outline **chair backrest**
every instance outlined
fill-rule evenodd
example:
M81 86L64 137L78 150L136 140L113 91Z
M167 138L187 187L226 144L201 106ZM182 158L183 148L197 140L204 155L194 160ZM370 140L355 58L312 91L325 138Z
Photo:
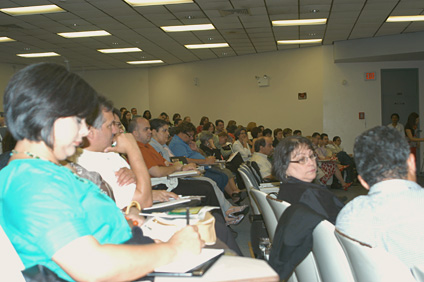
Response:
M334 233L340 242L347 257L354 276L356 281L371 281L375 282L392 281L400 281L404 282L409 281L416 281L408 267L399 260L398 258L379 247L373 248L352 239L337 231Z
M312 250L322 281L329 282L354 282L353 275L347 258L342 247L334 234L335 226L326 220L324 220L316 226L313 232L313 246Z
M268 231L269 238L271 242L273 241L275 232L278 222L271 207L266 199L267 195L266 193L259 190L252 189L251 191L253 198L256 202L263 217L267 231Z
M0 281L15 281L19 282L21 281L26 282L21 272L25 268L21 260L7 236L1 226L0 227Z
M281 216L286 209L290 206L290 203L283 201L273 197L273 195L267 195L267 200L271 207L277 220L278 221Z
M250 162L250 161L246 163L246 164L252 173L253 176L258 184L259 186L263 181L263 180L260 174L259 169L259 168L256 162ZM255 164L258 169L258 171L255 167Z
M252 169L246 164L242 164L240 167L245 173L247 176L251 185L254 189L259 189L259 184L257 180L253 174Z
M238 170L239 173L245 185L247 192L251 208L251 214L254 215L260 215L260 212L258 207L256 203L253 199L251 194L251 190L253 190L253 185L247 174L245 169L242 164Z

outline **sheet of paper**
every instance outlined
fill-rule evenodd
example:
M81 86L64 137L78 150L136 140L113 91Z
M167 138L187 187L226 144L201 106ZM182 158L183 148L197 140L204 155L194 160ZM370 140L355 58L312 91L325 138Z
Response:
M167 265L155 269L156 272L163 272L182 273L186 272L196 267L217 256L223 253L224 249L205 249L204 247L199 255L191 255L189 254L184 256L184 258L179 259Z

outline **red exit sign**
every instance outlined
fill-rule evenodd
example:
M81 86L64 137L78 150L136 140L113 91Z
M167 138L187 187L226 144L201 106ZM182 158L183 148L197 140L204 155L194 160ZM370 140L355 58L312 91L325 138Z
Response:
M368 81L372 80L376 80L376 73L374 72L366 72L365 75L365 80Z

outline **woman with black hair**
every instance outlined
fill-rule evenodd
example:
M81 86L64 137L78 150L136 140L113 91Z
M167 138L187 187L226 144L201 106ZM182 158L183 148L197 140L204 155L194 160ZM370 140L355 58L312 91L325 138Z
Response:
M413 112L408 116L407 124L406 122L405 129L405 136L407 137L409 145L410 145L411 152L414 156L416 161L416 153L418 146L419 148L419 143L417 142L423 142L424 138L418 138L417 135L417 131L419 120L419 116L417 113Z
M0 224L9 238L26 268L39 264L49 268L61 278L70 281L113 281L134 280L188 252L199 253L203 244L194 228L188 227L177 233L166 243L142 245L122 245L132 238L131 230L117 205L92 182L81 178L59 163L73 154L88 132L87 124L92 125L98 114L98 99L96 91L76 74L70 73L65 67L55 64L41 63L26 67L13 76L6 89L4 97L4 104L10 132L17 141L8 165L0 171L0 210Z
M316 178L317 164L313 146L307 138L299 136L290 136L282 140L274 151L274 158L273 169L276 176L281 181L278 199L288 202L291 204L302 203L308 206L323 216L334 224L337 216L343 205L337 197L324 186L312 183L312 181Z
M131 116L132 118L131 112L127 111L125 111L123 115L123 118L121 120L122 125L124 126L126 131L128 131L128 127L130 122L131 122Z
M145 110L143 114L143 117L148 120L150 120L152 117L151 112L149 110Z

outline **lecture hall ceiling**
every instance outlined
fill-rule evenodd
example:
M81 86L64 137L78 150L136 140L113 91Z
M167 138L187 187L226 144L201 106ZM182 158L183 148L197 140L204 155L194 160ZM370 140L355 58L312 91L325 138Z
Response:
M296 48L301 48L314 45L279 45L276 40L309 39L323 39L321 44L330 45L337 41L374 37L424 31L424 22L386 23L387 16L424 14L424 0L197 0L190 4L167 5L134 7L121 0L0 0L0 8L55 4L67 12L37 15L13 16L0 12L0 37L7 36L17 41L0 43L0 63L26 65L34 62L47 61L69 64L73 70L126 69L145 67L141 65L128 65L126 61L149 60L163 60L166 65L237 56ZM321 25L282 27L272 27L271 20L305 19L327 18L327 24ZM159 26L205 24L212 23L216 29L207 31L166 33ZM61 37L57 33L85 30L106 30L111 36L69 39ZM227 48L189 50L183 45L205 43L223 43L230 44ZM96 49L137 47L144 51L136 53L102 54ZM57 52L59 57L32 59L17 57L16 53Z

